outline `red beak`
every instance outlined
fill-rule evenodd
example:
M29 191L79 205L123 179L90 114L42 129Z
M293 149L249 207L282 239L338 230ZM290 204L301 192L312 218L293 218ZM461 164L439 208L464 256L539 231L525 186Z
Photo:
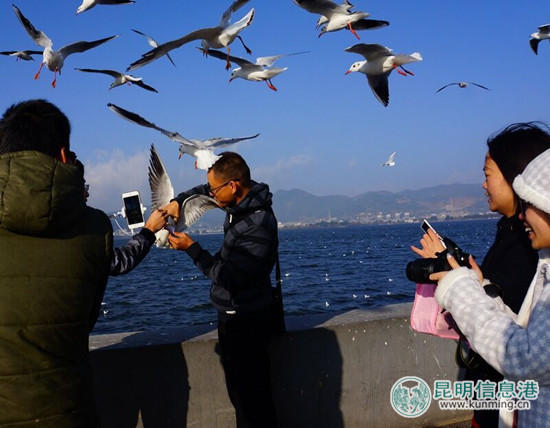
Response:
M347 75L351 73L351 70L347 70L345 73L345 75Z

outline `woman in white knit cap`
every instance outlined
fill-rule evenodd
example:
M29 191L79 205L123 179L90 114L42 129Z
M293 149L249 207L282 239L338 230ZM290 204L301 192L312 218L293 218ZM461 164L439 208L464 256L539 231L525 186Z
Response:
M520 410L516 412L501 411L500 427L521 427L550 427L550 150L547 150L530 162L523 172L514 179L513 188L522 201L523 211L520 218L524 221L533 248L539 251L539 260L536 272L519 313L515 314L500 299L488 297L481 285L482 275L478 265L470 258L473 269L462 267L450 256L449 261L453 271L432 274L430 278L439 280L435 296L440 305L451 312L460 329L468 340L472 348L508 380L515 382L517 393L518 386L531 388L527 396L518 397L531 399L530 410Z

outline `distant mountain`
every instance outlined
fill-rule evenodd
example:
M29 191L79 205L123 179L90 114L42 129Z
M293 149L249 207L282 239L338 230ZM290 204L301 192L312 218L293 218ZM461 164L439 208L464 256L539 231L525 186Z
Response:
M277 191L274 195L274 209L279 221L285 222L312 221L320 219L335 218L346 220L351 220L375 216L381 214L409 213L409 215L418 217L444 213L453 216L461 216L486 213L488 209L486 197L479 184L453 184L442 185L416 190L406 190L394 193L386 191L368 192L352 197L339 195L323 196L317 196L299 189Z

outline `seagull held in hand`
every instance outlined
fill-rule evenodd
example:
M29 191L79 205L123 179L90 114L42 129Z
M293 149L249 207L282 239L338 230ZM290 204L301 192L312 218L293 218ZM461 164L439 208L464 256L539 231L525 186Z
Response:
M533 51L537 56L538 53L538 44L539 44L541 40L549 40L550 38L550 24L544 24L546 25L539 26L537 32L531 34L530 45Z
M119 36L117 35L94 41L89 42L83 41L76 42L65 46L57 51L53 51L53 43L44 32L37 30L32 24L21 12L15 5L12 5L15 13L29 35L37 45L44 47L43 54L43 60L38 71L33 78L38 79L43 65L46 64L49 70L54 71L54 79L51 84L55 89L56 83L56 79L57 73L61 74L61 70L63 66L65 58L70 54L83 52L90 49L98 46Z
M126 84L134 84L143 88L149 91L159 93L156 89L144 83L141 77L136 77L116 71L112 70L104 70L75 68L75 70L92 73L97 73L104 74L112 76L115 80L110 85L109 89Z
M178 39L167 42L142 55L142 58L134 62L128 67L127 72L143 66L159 58L172 50L180 47L185 44L194 40L202 40L201 44L203 49L207 51L211 48L217 49L225 47L229 58L230 52L230 45L237 37L241 42L249 55L252 51L245 45L239 33L252 22L254 15L254 7L242 18L238 21L232 24L230 22L233 13L250 0L235 0L227 10L223 14L218 26L214 27L198 29ZM228 58L226 62L226 69L230 69L230 63Z
M414 75L413 73L403 67L403 64L419 61L422 61L422 57L418 51L409 55L403 54L393 54L391 49L377 44L357 44L345 49L346 52L357 53L365 57L366 61L359 61L352 64L345 74L353 72L360 72L366 75L369 84L376 98L386 107L389 101L388 77L392 70L396 69L399 74L406 76L407 74Z
M182 136L177 132L171 132L159 127L136 114L110 103L107 105L112 111L127 120L142 126L154 129L162 133L172 140L180 144L179 153L179 158L184 154L192 155L196 158L195 167L199 169L208 170L220 157L213 152L213 149L218 148L225 147L238 142L258 137L259 134L247 137L229 138L225 138L217 137L204 140L194 139L188 139Z
M159 46L158 42L150 36L138 30L134 29L132 29L132 31L145 37L148 43L151 47L156 48ZM169 53L165 53L167 57L175 68L175 64Z
M136 2L132 0L83 0L81 4L77 9L76 13L77 15L90 9L94 7L99 4L105 5L109 5L130 4Z
M170 247L168 239L169 231L182 232L193 224L206 212L214 208L219 208L219 205L215 199L209 196L196 194L187 198L183 203L176 223L170 218L165 229L159 231L155 234L157 247ZM155 145L151 145L150 154L150 160L148 170L148 176L151 193L151 204L152 210L158 209L168 204L174 197L174 190L171 181L164 165L154 146Z
M245 59L233 56L229 56L229 61L238 65L239 67L232 70L229 82L230 82L237 78L240 78L251 81L265 81L268 87L277 92L277 88L272 84L271 79L276 76L287 70L287 67L283 68L271 67L277 60L283 57L302 54L308 52L295 52L297 53L274 55L276 56L262 57L257 58L255 64ZM226 61L226 54L220 51L210 49L208 52L209 55ZM199 50L204 52L200 47Z
M20 51L1 51L0 54L3 55L13 56L16 57L16 60L23 60L28 61L33 60L35 59L31 56L34 55L41 55L42 51L27 50L24 50Z
M452 82L438 89L435 93L437 93L441 91L450 86L456 85L460 88L465 88L469 85L473 85L486 90L489 90L489 88L474 82Z
M379 28L389 25L389 21L366 19L370 14L365 12L359 11L354 12L350 10L353 6L348 0L339 5L329 0L293 0L294 3L311 13L322 15L317 22L316 27L320 29L319 37L326 33L340 30L346 28L358 39L361 39L355 30L363 30Z
M389 157L382 165L383 166L393 167L395 164L395 160L394 160L397 153L398 152L393 152Z

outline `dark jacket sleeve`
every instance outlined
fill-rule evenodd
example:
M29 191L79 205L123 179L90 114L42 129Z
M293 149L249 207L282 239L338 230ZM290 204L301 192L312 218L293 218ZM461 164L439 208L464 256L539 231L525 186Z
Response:
M170 201L171 202L174 200L178 201L178 204L181 206L184 200L191 196L195 194L209 195L209 187L207 184L203 184L195 187L186 191L179 193L175 198Z
M260 225L251 225L244 231L230 248L225 247L213 256L196 242L189 247L186 251L200 270L213 281L227 290L234 289L233 285L249 281L253 282L269 274L273 267L276 244L276 237L266 228Z
M135 235L128 241L124 247L119 248L115 248L114 247L110 265L109 275L115 276L127 273L134 269L143 259L147 254L155 241L155 234L144 227L139 233Z

